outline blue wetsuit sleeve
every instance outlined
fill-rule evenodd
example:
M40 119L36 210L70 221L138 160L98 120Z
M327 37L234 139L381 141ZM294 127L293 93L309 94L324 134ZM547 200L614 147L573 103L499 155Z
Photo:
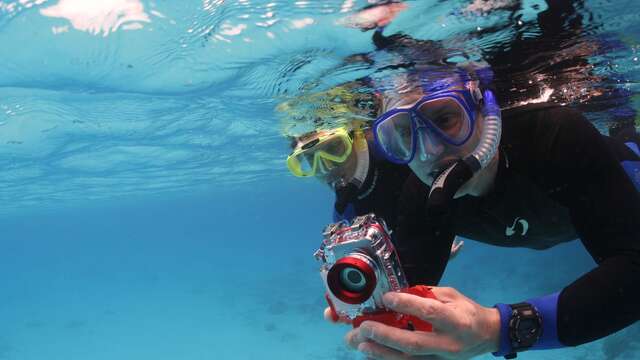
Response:
M508 324L510 319L511 313L511 309L509 305L500 303L493 306L499 310L501 323L500 330L500 335L499 347L498 351L491 353L497 357L501 357L512 353L513 352L509 337Z
M557 292L552 294L545 296L528 300L526 301L536 307L542 318L542 333L540 339L531 348L532 350L539 349L552 349L566 346L559 341L558 336L557 315L559 292Z
M565 347L558 339L557 314L558 300L560 292L545 296L527 300L526 302L534 306L542 317L542 330L540 339L528 350L552 349ZM509 336L509 322L511 315L511 307L506 304L496 304L495 307L499 310L501 319L500 338L500 347L498 351L493 353L494 356L504 356L513 352Z

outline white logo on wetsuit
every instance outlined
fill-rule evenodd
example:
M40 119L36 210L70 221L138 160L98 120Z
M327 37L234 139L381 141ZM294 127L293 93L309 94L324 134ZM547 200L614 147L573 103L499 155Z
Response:
M511 236L516 233L515 229L517 224L520 224L522 227L521 236L525 236L528 230L529 226L528 222L524 219L522 219L518 217L517 216L512 225L512 226L506 228L505 233L506 236Z

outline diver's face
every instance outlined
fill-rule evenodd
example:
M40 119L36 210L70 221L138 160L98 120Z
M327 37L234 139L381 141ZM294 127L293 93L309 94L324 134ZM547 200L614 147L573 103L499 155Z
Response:
M317 165L314 177L327 184L331 187L342 180L347 181L352 178L356 170L357 164L357 157L354 151L351 151L344 161L338 162L330 160L323 156L316 156L315 151L310 151L300 156L305 158L305 164L312 164L317 160ZM331 131L318 130L312 135L307 137L296 146L296 150L306 147L312 146L320 148L325 152L327 152L338 157L342 154L347 151L345 142L339 139L331 140L324 142L319 145L315 145L321 138L331 134Z
M336 183L346 182L354 176L357 166L357 156L355 151L352 151L345 161L341 163L335 163L322 159L320 161L318 165L318 170L316 174L316 178L330 186L331 188L335 188Z
M408 165L416 175L426 184L430 186L438 175L454 163L472 152L478 144L480 140L483 119L481 113L477 110L476 117L476 124L471 135L467 141L460 145L453 145L445 141L430 130L423 126L419 127L417 131L417 137L416 152L414 158ZM428 118L433 119L438 122L435 125L449 135L454 134L460 130L456 128L467 120L456 117L463 116L458 112L448 109L448 104L444 102L435 101L428 104L428 107L423 110L428 113Z

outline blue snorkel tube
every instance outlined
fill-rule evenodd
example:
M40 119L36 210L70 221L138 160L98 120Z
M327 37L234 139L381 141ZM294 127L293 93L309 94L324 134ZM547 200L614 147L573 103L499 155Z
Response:
M464 161L472 162L471 158L477 162L477 164L474 163L474 173L480 169L486 167L494 156L497 150L501 136L501 112L494 95L490 90L485 90L483 94L484 103L483 114L484 122L480 142L474 150L471 155L467 156Z
M496 101L494 94L489 90L483 91L483 100L484 106L482 111L484 120L480 143L476 147L473 152L455 163L441 173L433 182L427 201L427 214L431 219L440 218L440 220L445 220L442 216L446 215L450 209L450 204L458 190L477 172L488 165L496 153L500 142L501 134L501 116L500 109Z

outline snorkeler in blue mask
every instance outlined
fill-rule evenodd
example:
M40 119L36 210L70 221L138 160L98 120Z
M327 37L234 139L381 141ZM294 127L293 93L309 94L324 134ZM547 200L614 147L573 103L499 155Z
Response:
M347 334L347 343L375 359L418 358L467 358L490 352L497 356L512 357L520 351L575 346L601 338L632 324L640 318L640 234L636 228L640 220L640 196L635 188L633 175L620 162L640 163L640 159L629 144L603 135L579 112L571 108L548 103L532 104L501 111L492 93L490 83L482 79L483 68L472 75L455 67L441 66L424 68L408 73L400 86L381 86L382 105L373 126L375 145L389 162L408 165L422 185L405 185L399 211L404 214L397 224L398 232L409 228L421 241L402 245L403 234L395 245L414 255L412 262L419 262L424 275L413 275L427 285L437 285L446 267L452 242L456 235L498 246L523 247L540 250L579 238L598 265L580 278L554 293L512 304L498 304L491 308L481 306L452 288L432 287L438 301L400 293L387 293L383 300L390 310L416 316L433 324L436 333L425 333L395 328L374 322L365 322ZM532 269L531 277L543 277L547 269Z

